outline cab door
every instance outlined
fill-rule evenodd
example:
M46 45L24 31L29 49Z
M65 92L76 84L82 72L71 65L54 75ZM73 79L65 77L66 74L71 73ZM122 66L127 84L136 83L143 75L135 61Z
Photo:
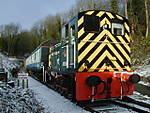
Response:
M77 60L76 56L76 52L77 50L76 49L76 45L77 31L76 18L74 18L69 24L69 44L68 48L69 46L68 50L69 62L69 67L72 71L73 70L76 68L76 62L77 64L76 60L77 62L76 58Z

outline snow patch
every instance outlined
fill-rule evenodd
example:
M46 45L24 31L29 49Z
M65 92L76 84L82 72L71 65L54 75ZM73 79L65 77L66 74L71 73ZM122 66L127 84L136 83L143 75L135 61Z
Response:
M149 77L150 75L150 65L145 65L147 66L140 66L135 70L142 76Z
M150 65L142 64L144 65L135 67L137 69L135 70L141 77L150 78ZM150 83L148 82L141 81L138 83L148 86L150 86Z
M56 92L50 89L44 85L40 83L34 79L30 77L29 78L29 88L33 90L36 94L36 98L43 103L44 107L46 108L46 112L55 113L89 113L89 112L82 109L82 108L71 102L67 99L62 96Z
M4 84L0 84L0 113L44 113L44 108L43 108L41 103L40 103L35 99L35 95L34 95L33 91L29 90L29 89L13 88L12 88L8 85Z

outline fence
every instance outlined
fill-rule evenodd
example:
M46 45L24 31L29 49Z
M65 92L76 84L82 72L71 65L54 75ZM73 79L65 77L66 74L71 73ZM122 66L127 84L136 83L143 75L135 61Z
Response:
M24 88L28 88L28 73L18 73L18 75L17 86L20 87L22 86L23 90Z

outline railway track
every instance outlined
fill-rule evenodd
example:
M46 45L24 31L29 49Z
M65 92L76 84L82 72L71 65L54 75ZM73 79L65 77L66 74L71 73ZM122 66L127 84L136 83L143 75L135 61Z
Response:
M117 113L115 112L120 113L128 113L132 112L131 113L135 112L146 113L150 113L150 104L135 100L134 99L129 97L126 97L122 99L114 99L106 100L96 101L92 103L90 102L81 103L77 103L77 105L83 108L83 109L92 113ZM43 84L52 89L53 89L52 87L48 85L43 83L44 82L40 82ZM39 81L39 79L36 79L38 78L31 76L35 79Z
M140 84L136 84L135 86L135 90L142 93L143 95L147 95L150 96L150 87Z
M142 113L150 113L150 104L135 100L135 99L129 97L125 97L125 98L121 100L117 100L113 101L114 103L127 108L129 109L133 109L131 110Z
M135 100L129 97L127 97L121 100L122 99L115 99L107 101L108 100L104 101L95 102L91 104L78 104L79 106L88 111L92 113L117 113L115 112L124 113L136 112L143 113L150 113L150 104Z
M91 104L79 104L79 106L83 108L83 109L88 111L92 113L129 113L129 110L123 107L116 105L110 101L107 100L103 101L95 102Z

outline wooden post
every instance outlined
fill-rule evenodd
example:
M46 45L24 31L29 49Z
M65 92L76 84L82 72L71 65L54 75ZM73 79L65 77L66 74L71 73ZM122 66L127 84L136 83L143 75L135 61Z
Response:
M149 33L149 20L148 7L148 2L149 1L145 0L145 10L146 22L146 30L145 37L147 37Z
M20 80L18 78L17 83L18 88L20 85Z
M43 67L43 83L45 81L45 77L44 66Z
M22 86L24 90L24 79L22 79Z
M45 72L45 83L46 81L46 77L47 75L45 70Z
M26 88L28 88L28 79L26 79Z
M6 72L6 82L8 82L8 72Z

